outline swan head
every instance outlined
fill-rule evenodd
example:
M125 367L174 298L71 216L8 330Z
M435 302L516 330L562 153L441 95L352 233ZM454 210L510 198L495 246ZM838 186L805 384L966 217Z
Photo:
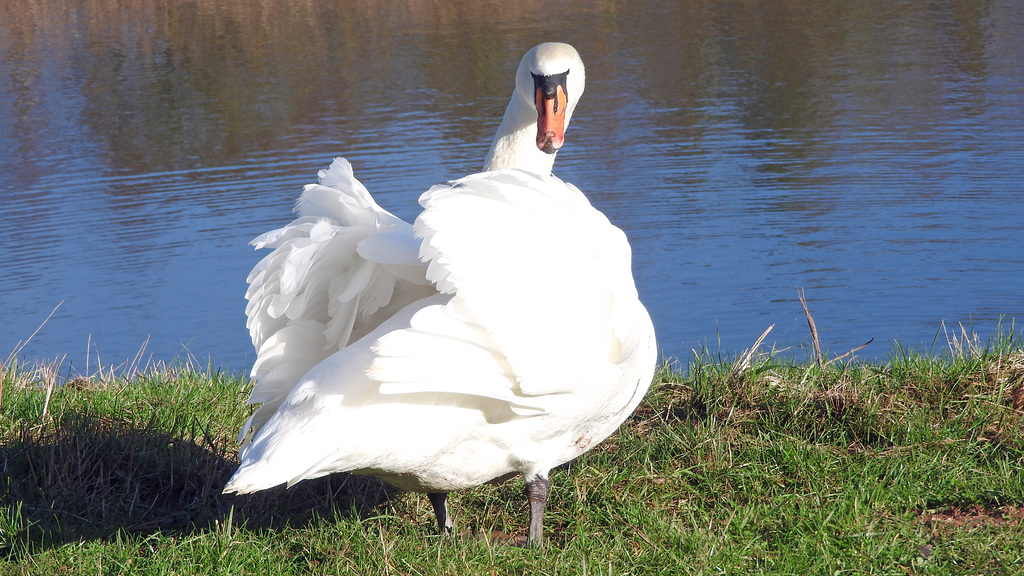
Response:
M518 67L513 95L485 162L485 170L517 168L539 173L550 173L557 150L563 145L568 124L585 86L585 68L576 50L569 44L552 42L538 45L525 54Z
M554 154L563 145L565 128L584 88L585 80L584 66L577 52L571 45L563 43L544 43L533 48L522 59L516 76L516 94L522 97L528 96L529 100L535 107L538 116L536 143L538 149L547 154Z

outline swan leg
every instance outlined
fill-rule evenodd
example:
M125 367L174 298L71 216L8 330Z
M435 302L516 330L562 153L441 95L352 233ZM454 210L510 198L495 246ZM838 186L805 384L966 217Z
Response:
M539 475L526 481L525 489L529 505L529 528L527 542L527 546L538 548L543 546L543 519L549 492L551 481L545 477Z
M454 523L448 513L446 502L447 498L447 493L429 493L428 497L433 507L438 524L438 531L444 535L450 535L454 528Z

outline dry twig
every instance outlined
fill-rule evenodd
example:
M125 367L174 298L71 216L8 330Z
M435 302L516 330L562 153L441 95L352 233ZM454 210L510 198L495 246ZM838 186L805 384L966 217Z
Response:
M811 334L818 366L823 367L831 363L842 359L865 347L874 341L873 337L863 344L852 349L841 355L826 361L824 360L817 329L806 302L803 288L797 288L798 296L805 314Z
M798 288L798 297L802 306L808 323L817 360L819 367L824 366L824 362L819 339L816 327L806 302L803 288Z

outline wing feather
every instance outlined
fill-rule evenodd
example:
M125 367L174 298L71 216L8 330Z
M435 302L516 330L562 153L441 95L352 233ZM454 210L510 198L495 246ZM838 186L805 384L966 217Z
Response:
M450 307L436 304L420 309L412 316L409 327L391 332L379 338L373 346L375 356L367 375L380 382L379 393L391 395L428 393L437 398L455 395L464 398L453 402L467 407L481 404L472 398L484 398L506 402L511 413L521 415L532 415L544 412L544 404L521 394L506 357L483 328L455 315Z
M243 454L252 431L263 425L305 373L335 352L376 328L392 312L415 300L436 293L425 277L425 266L418 258L419 240L414 237L412 227L377 205L363 185L354 176L349 162L338 157L329 169L320 172L320 183L306 186L296 205L297 218L286 226L259 236L253 242L255 247L273 249L254 268L248 277L246 321L258 356L252 371L254 386L248 402L262 404L241 432Z
M545 411L544 395L574 392L594 382L616 381L625 353L636 346L636 308L639 304L630 269L630 251L624 235L587 201L578 189L557 179L514 170L479 174L432 188L420 198L424 210L413 226L421 239L420 258L428 262L427 279L435 283L439 292L453 295L447 304L418 311L409 328L383 336L374 346L376 357L369 372L385 394L428 392L482 397L505 401L516 414L533 414Z
M494 345L507 360L521 394L534 396L572 392L592 381L609 381L609 373L617 371L636 326L637 293L632 279L630 250L624 234L595 209L578 189L556 178L518 171L503 171L474 175L447 185L436 186L420 197L424 211L413 226L423 241L420 257L429 261L427 278L436 283L440 292L455 292L449 307L475 325L486 326Z

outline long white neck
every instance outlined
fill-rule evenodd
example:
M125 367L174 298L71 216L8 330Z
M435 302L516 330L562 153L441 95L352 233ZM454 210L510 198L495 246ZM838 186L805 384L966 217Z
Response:
M524 100L519 93L514 92L485 160L484 170L519 169L546 175L551 174L556 154L548 154L540 150L536 145L537 133L537 109L528 101Z

